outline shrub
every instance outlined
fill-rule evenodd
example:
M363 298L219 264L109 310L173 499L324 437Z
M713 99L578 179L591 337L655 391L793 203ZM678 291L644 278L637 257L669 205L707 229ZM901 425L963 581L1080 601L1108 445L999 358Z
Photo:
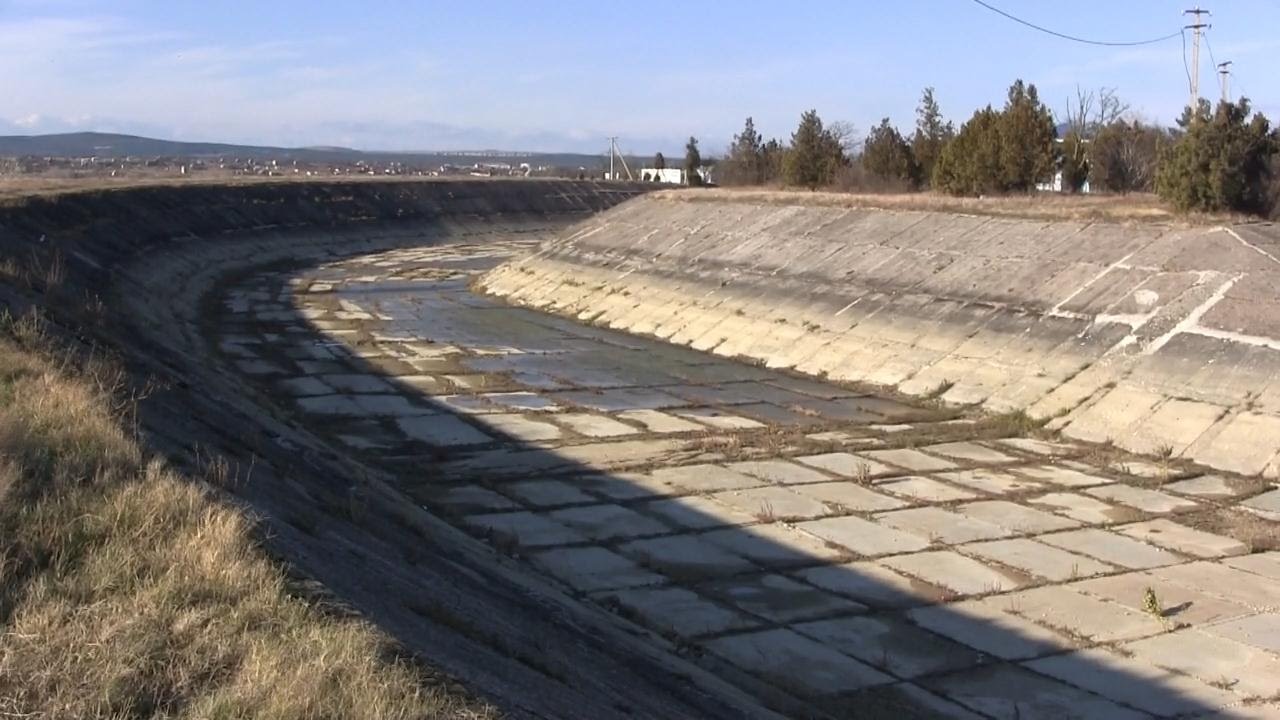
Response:
M1164 155L1157 179L1157 190L1161 197L1182 211L1221 211L1228 210L1255 213L1266 213L1269 200L1272 159L1277 150L1277 136L1270 131L1269 121L1259 113L1251 114L1248 99L1242 99L1237 103L1220 103L1211 116L1203 106L1187 122L1185 131Z

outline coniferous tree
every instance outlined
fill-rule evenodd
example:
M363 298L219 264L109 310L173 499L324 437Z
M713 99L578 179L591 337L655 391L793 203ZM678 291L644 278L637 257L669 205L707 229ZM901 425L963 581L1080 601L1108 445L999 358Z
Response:
M1186 130L1165 154L1157 178L1157 193L1181 210L1265 212L1269 203L1270 165L1280 146L1280 138L1270 130L1269 120L1260 113L1251 113L1249 101L1243 98L1237 103L1220 103L1211 116L1206 104L1200 106L1195 114L1184 113Z
M919 181L919 170L910 146L903 138L897 129L893 127L888 118L884 118L879 125L872 129L864 144L862 156L862 165L867 171L883 180L900 182L912 187L917 186Z
M1001 114L988 106L976 112L968 122L964 123L955 138L945 146L935 166L931 182L935 189L958 195L979 195L1004 191L1001 181L1000 134Z
M666 169L666 160L664 154L661 152L657 152L653 160L654 168L658 170L662 170Z
M830 183L837 169L848 163L839 138L825 128L815 109L803 113L799 126L792 136L791 145L784 159L784 173L787 184L813 189Z
M702 178L700 172L700 168L702 164L702 160L698 146L698 142L697 138L691 136L686 146L686 154L684 164L687 185L698 186L702 185Z
M934 167L945 146L956 134L952 123L944 120L934 95L934 88L926 87L923 92L920 104L917 109L917 122L916 129L911 141L911 149L921 177L925 183L931 182Z
M753 119L748 117L742 132L734 136L733 142L724 161L724 173L718 173L717 177L730 184L755 185L760 184L764 181L763 154L764 147L760 136L754 127Z
M1051 112L1039 99L1035 84L1026 85L1019 79L1010 87L1005 108L1001 115L1000 147L1001 183L1004 191L1030 191L1035 189L1036 184L1051 179L1056 167L1056 128Z

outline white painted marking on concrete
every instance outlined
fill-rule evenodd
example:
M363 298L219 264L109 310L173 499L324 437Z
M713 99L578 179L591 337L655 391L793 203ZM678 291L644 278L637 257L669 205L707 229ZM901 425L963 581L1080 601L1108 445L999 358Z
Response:
M1142 355L1152 355L1161 349L1177 335L1197 327L1201 318L1213 307L1224 298L1226 294L1236 282L1245 275L1239 273L1221 284L1213 294L1168 331L1148 344L1141 352Z
M1265 250L1250 243L1229 227L1222 227L1218 229L1225 232L1233 237L1248 248L1266 257L1275 263L1280 264L1280 259Z
M1123 264L1135 254L1131 252L1105 268L1070 294L1048 311L1048 315L1055 317L1072 317L1065 315L1060 316L1056 313L1062 312L1061 310L1062 306L1069 302L1081 293L1099 281L1109 273L1114 270L1123 267Z
M1263 336L1250 335L1196 325L1185 332L1187 333L1222 340L1280 351L1280 339Z
M1135 302L1142 307L1150 307L1160 300L1160 295L1154 291L1148 290L1139 290L1134 293Z
M862 298L859 297L846 305L834 314L838 317L856 305L861 302Z

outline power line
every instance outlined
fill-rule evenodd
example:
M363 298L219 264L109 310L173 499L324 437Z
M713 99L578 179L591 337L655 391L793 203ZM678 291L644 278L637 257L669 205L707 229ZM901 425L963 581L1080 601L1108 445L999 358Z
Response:
M1145 40L1125 42L1099 41L1070 35L1058 32L1030 22L1008 13L981 0L971 0L977 4L1010 20L1036 30L1059 38L1081 43L1093 45L1117 47L1136 46L1159 43L1179 36L1181 31L1155 38Z

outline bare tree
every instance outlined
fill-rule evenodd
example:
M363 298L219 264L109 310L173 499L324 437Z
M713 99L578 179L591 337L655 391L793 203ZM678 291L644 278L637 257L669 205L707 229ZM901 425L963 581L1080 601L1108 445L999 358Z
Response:
M1058 122L1065 122L1069 130L1078 132L1082 137L1090 137L1096 134L1100 129L1121 119L1129 112L1130 106L1119 97L1116 88L1103 87L1096 91L1085 91L1077 85L1075 102L1068 100L1065 117L1060 117Z
M862 141L854 123L847 121L834 121L827 126L827 131L839 144L845 155L851 157L857 155L861 148Z

